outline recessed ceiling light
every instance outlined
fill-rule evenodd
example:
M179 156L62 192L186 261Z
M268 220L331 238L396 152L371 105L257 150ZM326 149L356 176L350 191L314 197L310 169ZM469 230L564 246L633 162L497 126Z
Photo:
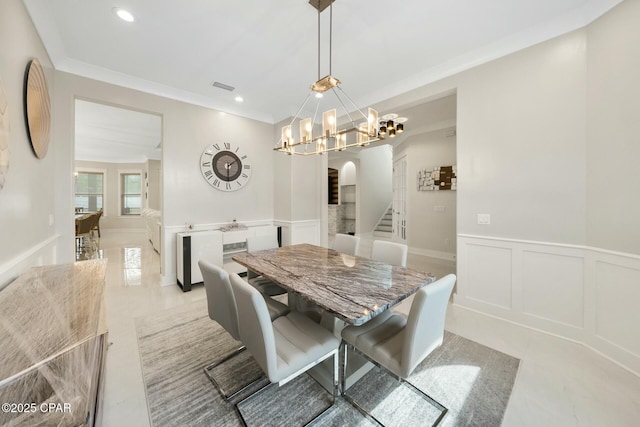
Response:
M243 98L240 96L236 96L235 99L235 101L240 103L243 102Z
M319 92L316 92L315 97L318 98L322 98L323 96L323 94Z
M120 8L114 8L113 11L119 18L127 22L134 22L135 18L132 14L132 13L124 9Z

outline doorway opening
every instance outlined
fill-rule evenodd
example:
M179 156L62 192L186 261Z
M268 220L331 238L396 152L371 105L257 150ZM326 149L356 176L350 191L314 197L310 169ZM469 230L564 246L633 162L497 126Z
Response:
M74 199L74 207L76 218L76 259L83 259L101 257L100 238L111 231L119 231L147 233L149 242L155 251L159 253L161 248L160 239L162 200L162 170L161 166L162 144L162 119L160 115L82 99L75 99Z

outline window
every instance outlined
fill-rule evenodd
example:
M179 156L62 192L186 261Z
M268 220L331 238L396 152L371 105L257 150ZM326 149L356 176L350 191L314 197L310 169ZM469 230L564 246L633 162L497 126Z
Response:
M138 171L137 173L120 173L120 212L122 216L139 215L141 214L142 200L141 194L142 184L141 175Z
M76 211L81 212L91 212L103 209L104 191L104 173L100 172L77 171L76 176L75 205Z

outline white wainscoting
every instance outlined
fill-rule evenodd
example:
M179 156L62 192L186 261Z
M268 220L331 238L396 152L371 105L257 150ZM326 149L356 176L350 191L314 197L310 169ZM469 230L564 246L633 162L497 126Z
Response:
M31 267L54 264L57 264L57 245L60 237L59 233L51 236L45 240L23 252L0 266L0 290Z
M319 219L317 220L287 221L275 220L274 225L281 227L282 233L282 246L286 246L304 243L307 243L317 245L321 245L321 223Z
M590 247L465 235L458 235L458 275L457 292L453 299L455 304L585 344L640 376L640 256L609 251Z

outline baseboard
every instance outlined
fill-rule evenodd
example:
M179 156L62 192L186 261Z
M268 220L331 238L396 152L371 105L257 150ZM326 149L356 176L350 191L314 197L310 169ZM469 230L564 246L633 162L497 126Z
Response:
M455 306L456 308L466 310L473 313L508 323L520 327L567 341L576 344L581 345L613 363L618 366L638 377L640 377L640 371L637 371L630 367L618 361L614 358L596 348L581 340L575 339L535 327L499 316L490 314L467 306L456 303L454 294L454 301L451 305Z
M423 256L442 260L447 261L454 263L456 262L456 254L452 253L437 251L413 247L409 247L409 253L415 255L419 255Z
M143 228L103 228L100 230L101 234L105 232L110 233L110 232L117 233L145 233L147 229Z

